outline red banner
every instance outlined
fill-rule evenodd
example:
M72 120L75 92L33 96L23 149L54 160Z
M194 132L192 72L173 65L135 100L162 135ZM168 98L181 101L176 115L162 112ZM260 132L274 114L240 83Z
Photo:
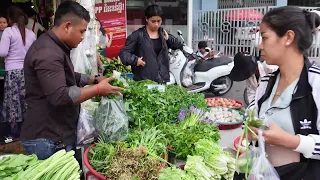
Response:
M99 19L106 31L107 41L113 40L111 41L111 45L110 47L106 47L107 55L109 58L118 57L120 50L124 46L126 38L126 0L97 0L94 2L96 2L95 6L96 14L95 14L98 20Z

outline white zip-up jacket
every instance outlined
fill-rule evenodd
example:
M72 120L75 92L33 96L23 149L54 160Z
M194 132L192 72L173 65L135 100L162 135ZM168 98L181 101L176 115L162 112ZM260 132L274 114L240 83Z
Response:
M302 72L296 89L293 95L293 98L290 104L290 109L295 131L300 137L300 144L294 151L301 153L305 158L309 159L313 159L320 160L320 111L320 67L315 64L311 65L309 61L307 60L305 67ZM263 77L262 77L258 88L257 89L253 102L248 106L248 109L255 110L257 115L261 107L261 104L269 97L271 92L277 75L280 71L275 71L277 72L270 73ZM308 122L308 126L304 124Z

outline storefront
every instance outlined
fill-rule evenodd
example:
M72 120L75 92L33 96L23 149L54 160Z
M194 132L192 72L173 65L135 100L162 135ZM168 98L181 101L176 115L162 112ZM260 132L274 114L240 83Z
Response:
M187 42L192 37L188 37L188 9L192 7L192 1L188 0L159 0L155 1L145 0L127 0L127 31L129 35L135 30L139 28L145 24L144 11L147 6L153 3L158 5L162 7L164 13L163 18L163 27L169 32L176 35L177 30L181 30L185 39L187 44Z
M145 25L145 17L144 12L147 6L152 4L156 4L162 7L164 12L162 26L170 33L176 36L178 30L182 31L185 40L188 45L191 45L192 39L192 4L193 0L159 0L155 1L143 0L96 0L96 16L102 23L103 27L105 27L107 35L109 40L112 39L112 45L109 47L107 47L107 53L111 53L114 54L115 50L111 49L120 49L124 45L126 37L139 28ZM125 31L125 37L123 32L123 31ZM109 33L112 32L112 35Z

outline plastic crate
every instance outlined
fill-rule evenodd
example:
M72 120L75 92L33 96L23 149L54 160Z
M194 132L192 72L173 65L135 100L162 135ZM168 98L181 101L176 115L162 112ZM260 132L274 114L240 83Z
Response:
M133 73L124 73L126 74L121 74L121 77L129 79L132 79L133 77Z

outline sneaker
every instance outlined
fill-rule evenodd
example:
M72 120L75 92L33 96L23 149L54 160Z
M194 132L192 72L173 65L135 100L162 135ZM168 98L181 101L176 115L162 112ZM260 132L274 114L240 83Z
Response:
M19 141L19 138L14 138L10 136L6 137L0 137L0 144L6 144L14 142Z

